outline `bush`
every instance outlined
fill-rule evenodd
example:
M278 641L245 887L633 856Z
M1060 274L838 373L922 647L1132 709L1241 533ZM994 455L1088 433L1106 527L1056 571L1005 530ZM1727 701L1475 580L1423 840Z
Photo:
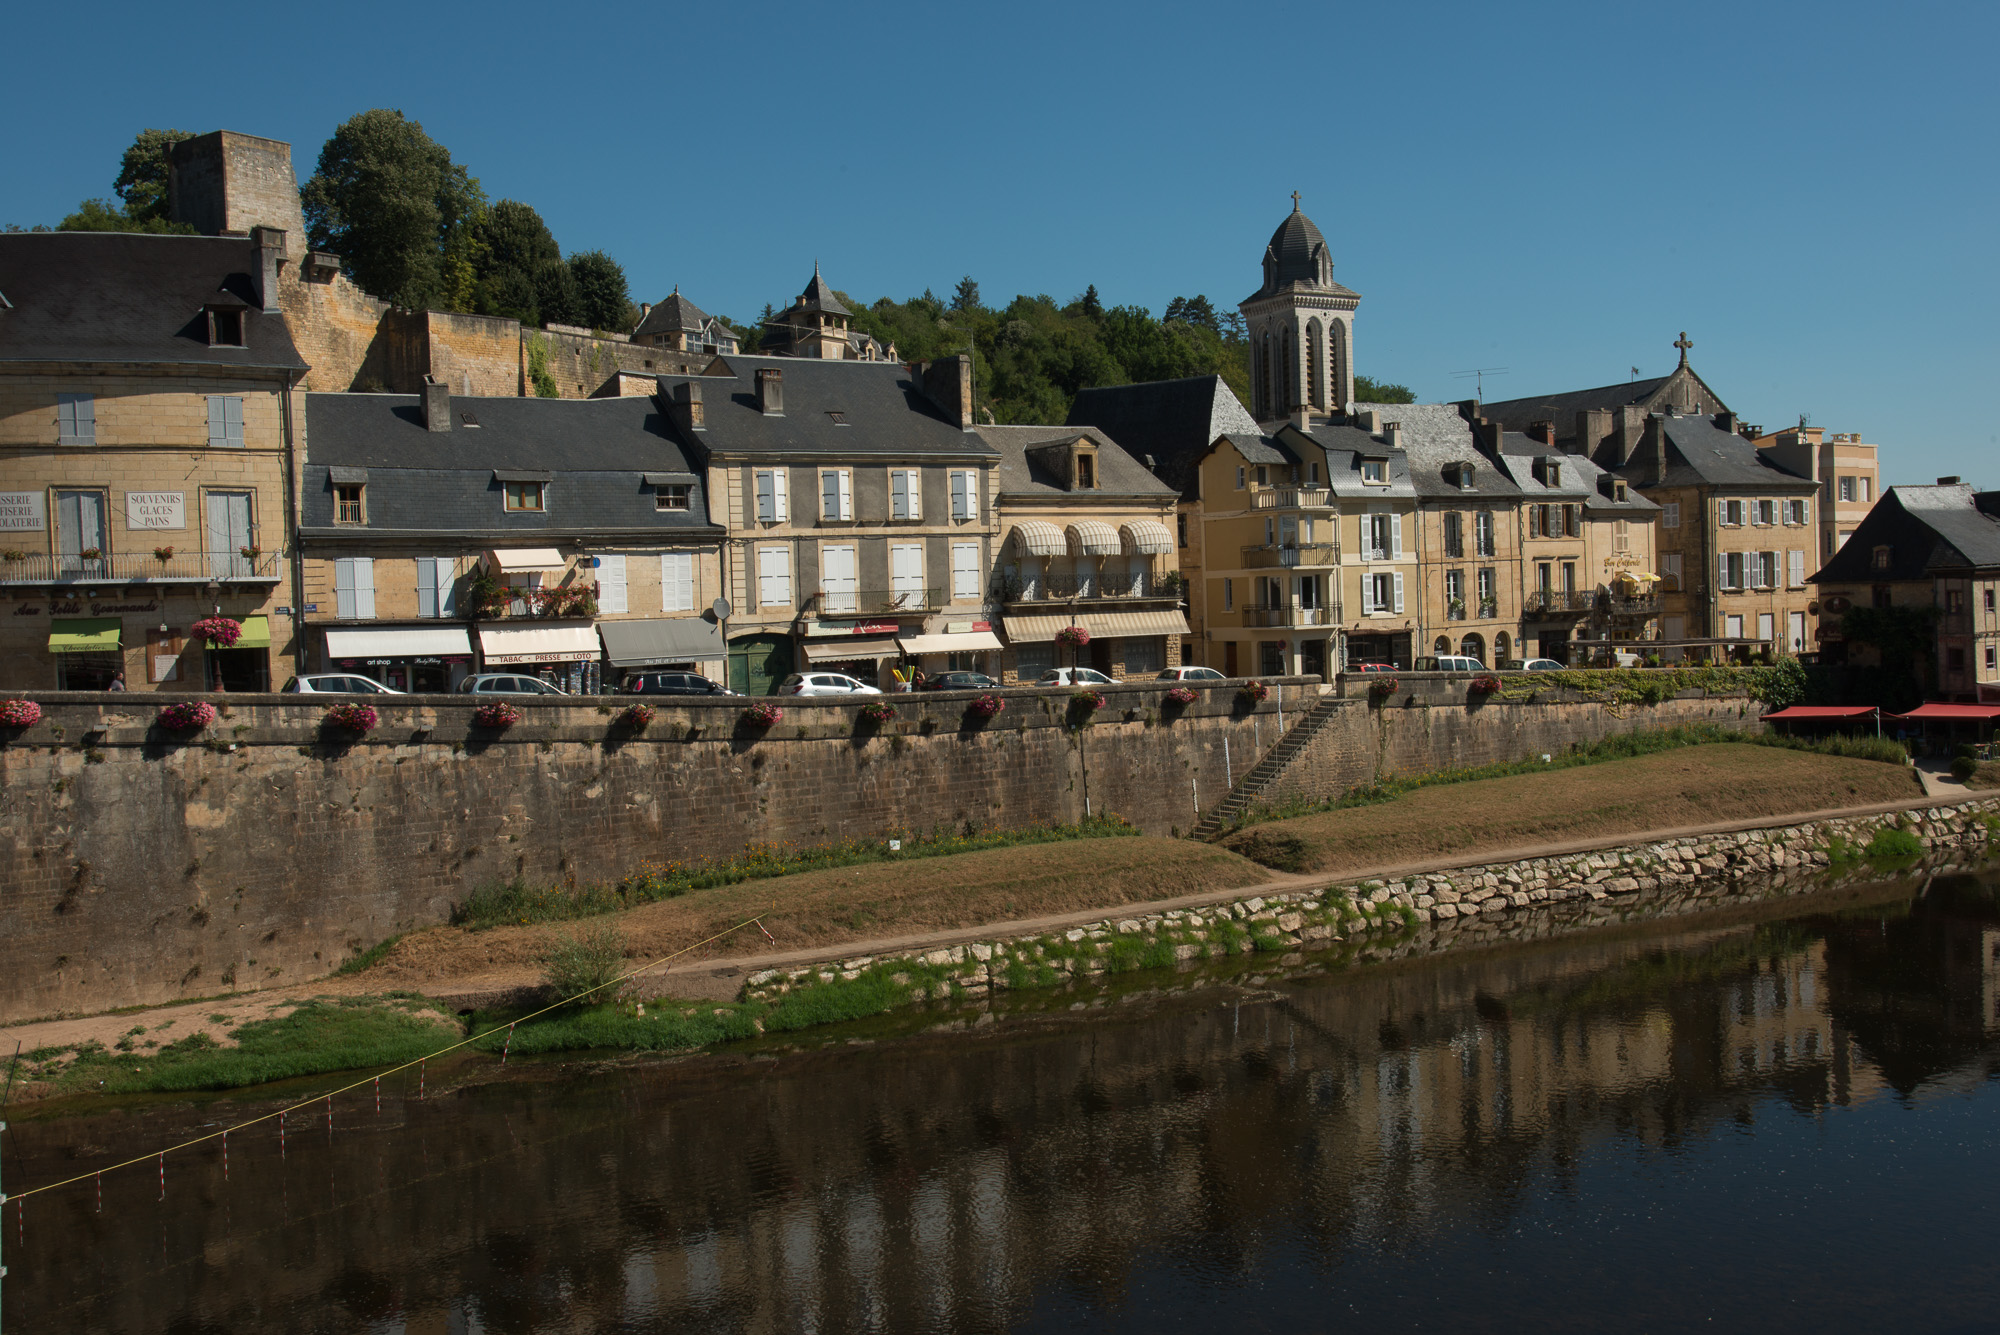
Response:
M1900 860L1921 856L1924 851L1924 846L1920 838L1909 831L1891 826L1884 826L1877 830L1863 851L1870 860Z
M1971 779L1978 769L1978 762L1970 756L1961 755L1954 758L1951 763L1950 772L1953 778L1962 783Z
M616 925L606 922L558 935L538 953L544 981L565 1002L588 996L597 1001L613 1000L617 989L611 986L626 971L625 944L622 932Z

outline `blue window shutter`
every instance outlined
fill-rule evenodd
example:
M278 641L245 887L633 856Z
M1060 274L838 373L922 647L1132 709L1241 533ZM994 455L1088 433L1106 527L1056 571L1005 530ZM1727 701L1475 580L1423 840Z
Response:
M418 557L416 562L417 574L418 616L424 618L436 618L439 614L437 580L437 559Z

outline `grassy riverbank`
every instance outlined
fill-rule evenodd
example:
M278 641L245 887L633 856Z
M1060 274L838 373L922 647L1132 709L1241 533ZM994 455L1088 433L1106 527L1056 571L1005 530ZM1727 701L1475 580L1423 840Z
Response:
M1694 746L1679 744L1648 754L1579 766L1513 767L1506 777L1415 783L1388 796L1365 794L1327 810L1257 824L1225 837L1220 845L1278 871L1340 874L1366 867L1483 856L1590 838L1790 815L1799 812L1892 802L1921 796L1921 785L1906 765L1734 741Z

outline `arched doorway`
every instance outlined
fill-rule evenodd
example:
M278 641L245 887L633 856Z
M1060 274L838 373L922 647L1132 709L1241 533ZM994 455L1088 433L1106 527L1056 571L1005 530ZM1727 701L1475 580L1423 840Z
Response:
M1434 642L1433 653L1441 655L1449 655L1452 651L1451 642L1448 636L1438 636Z
M1460 645L1460 655L1476 659L1484 663L1485 642L1483 636L1477 633L1469 633L1462 638Z
M1511 642L1509 634L1505 631L1496 633L1494 644L1495 661L1493 666L1497 669L1503 666L1511 657Z

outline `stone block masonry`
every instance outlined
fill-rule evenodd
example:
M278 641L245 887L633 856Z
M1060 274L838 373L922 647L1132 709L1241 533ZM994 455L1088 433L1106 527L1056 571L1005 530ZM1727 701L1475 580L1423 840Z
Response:
M326 701L287 695L213 697L227 713L198 739L162 735L154 721L160 697L38 694L45 718L0 746L0 1021L163 1001L314 977L395 933L442 922L473 888L519 876L540 883L616 881L646 862L728 857L755 843L802 845L944 827L1013 828L1110 811L1159 836L1183 833L1320 697L1314 679L1269 679L1270 699L1250 710L1230 688L1209 694L1178 716L1161 714L1164 683L1111 686L1093 727L1066 727L1067 691L1007 690L1007 710L983 727L967 720L965 696L890 697L901 714L878 728L842 700L783 700L784 719L766 732L742 724L743 701L652 701L659 713L641 737L620 731L614 702L521 700L524 721L500 733L474 729L465 697L382 697L376 731L356 742L321 735ZM1481 706L1450 726L1454 744L1487 759L1592 740L1607 731L1739 716L1744 700L1689 698L1619 713L1581 702ZM1316 775L1331 793L1377 777L1386 757L1419 770L1459 760L1403 741L1380 711L1356 701L1320 730Z

